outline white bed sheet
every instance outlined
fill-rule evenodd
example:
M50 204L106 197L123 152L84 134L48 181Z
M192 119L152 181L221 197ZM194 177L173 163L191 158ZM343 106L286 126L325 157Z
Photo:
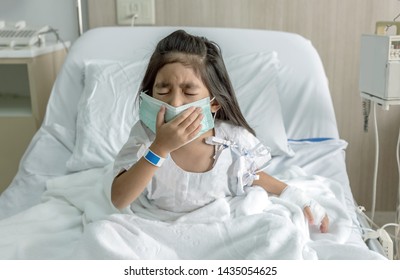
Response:
M341 184L324 176L336 176L344 171L343 167L334 164L341 161L346 143L340 140L331 140L323 144L306 142L294 145L296 152L295 158L275 157L268 168L269 173L306 188L307 193L321 202L331 215L331 231L327 234L321 234L313 226L309 229L304 222L304 217L300 209L295 209L276 198L263 196L256 192L251 196L237 198L227 201L217 201L193 213L182 216L175 216L155 209L149 211L139 207L134 208L136 215L119 213L111 206L107 196L107 187L111 182L112 176L101 177L109 170L111 174L112 168L94 169L50 180L41 204L6 219L0 220L0 259L133 259L137 258L157 259L161 258L174 259L228 259L232 258L255 259L384 259L377 253L369 250L360 238L360 233L354 226L354 212L342 207L346 199ZM195 248L212 248L219 245L217 250L191 250ZM165 235L158 235L159 230L165 227ZM162 219L154 222L154 213ZM190 231L192 239L186 239ZM304 166L300 168L292 162ZM266 208L267 212L259 210ZM326 162L326 155L330 160ZM220 232L214 236L216 230Z

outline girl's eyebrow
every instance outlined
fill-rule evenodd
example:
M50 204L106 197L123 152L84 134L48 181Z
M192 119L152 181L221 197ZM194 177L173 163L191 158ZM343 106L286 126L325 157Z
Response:
M170 83L164 82L159 82L155 84L155 87L158 88L165 88L170 87Z
M201 87L197 84L192 82L188 82L186 83L181 83L179 86L184 89L197 89ZM167 88L171 87L171 84L167 82L159 82L155 84L156 89L157 88Z
M187 82L189 83L183 83L179 86L182 88L187 89L196 89L201 87L197 84L192 82Z

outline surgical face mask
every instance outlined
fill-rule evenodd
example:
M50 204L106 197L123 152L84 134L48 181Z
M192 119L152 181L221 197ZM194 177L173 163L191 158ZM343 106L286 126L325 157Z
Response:
M202 108L203 118L202 123L202 128L197 137L204 133L213 128L214 128L214 120L211 111L210 102L211 102L209 97L190 103L177 107L172 106L164 102L154 98L143 92L140 95L141 102L139 108L139 118L151 131L156 132L156 121L157 115L162 105L166 108L165 117L165 121L168 122L175 118L178 115L190 107L198 107Z

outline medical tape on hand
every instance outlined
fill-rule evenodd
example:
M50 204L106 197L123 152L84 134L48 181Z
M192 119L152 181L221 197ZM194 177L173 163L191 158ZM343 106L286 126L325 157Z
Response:
M310 209L313 216L314 221L314 225L320 225L322 221L326 214L326 210L317 202L313 199L309 198L302 190L292 186L287 186L282 192L280 196L280 198L281 198L298 206L302 209L303 209L308 206Z
M313 216L314 221L314 225L320 225L322 221L326 214L326 210L317 202L311 198L310 209Z
M306 196L303 191L295 187L291 186L288 185L282 192L279 197L294 204L298 206L302 209L307 206L310 206L311 202L311 199Z

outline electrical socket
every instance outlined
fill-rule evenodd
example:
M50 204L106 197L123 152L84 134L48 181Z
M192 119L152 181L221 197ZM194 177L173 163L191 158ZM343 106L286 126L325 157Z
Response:
M377 231L379 235L378 240L381 244L386 255L389 260L393 260L393 242L386 230L382 229L378 229Z
M368 232L363 235L364 242L365 241L369 239L374 239L376 238L380 243L383 249L384 253L389 260L393 260L393 242L387 231L382 228L380 228L375 231Z
M154 0L116 0L117 10L117 21L118 25L155 25L155 4ZM135 19L132 18L135 17Z

